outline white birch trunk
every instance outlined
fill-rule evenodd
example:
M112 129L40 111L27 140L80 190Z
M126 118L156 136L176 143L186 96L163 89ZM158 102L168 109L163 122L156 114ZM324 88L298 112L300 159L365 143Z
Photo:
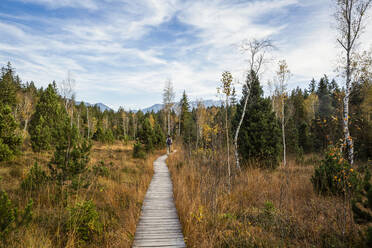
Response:
M285 168L287 163L286 158L286 147L285 130L285 124L284 107L284 95L282 95L282 116L281 120L282 128L282 132L283 148L283 165Z

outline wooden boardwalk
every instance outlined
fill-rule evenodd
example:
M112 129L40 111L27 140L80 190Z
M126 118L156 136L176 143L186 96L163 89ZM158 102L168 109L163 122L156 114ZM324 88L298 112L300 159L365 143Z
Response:
M165 162L167 155L165 155L158 158L154 163L154 175L151 182L143 203L141 216L137 225L133 247L186 247L176 208L174 202L172 184L169 171Z

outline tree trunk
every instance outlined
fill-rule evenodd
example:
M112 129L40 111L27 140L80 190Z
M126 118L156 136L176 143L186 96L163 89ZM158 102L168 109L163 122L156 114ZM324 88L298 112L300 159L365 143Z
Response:
M169 136L170 134L170 110L168 110L168 114L167 118L168 124L168 131L167 132Z
M25 132L27 131L28 123L28 119L25 119L24 133Z
M89 116L89 112L88 108L86 109L87 115L87 124L88 130L87 137L89 140L90 136L90 125Z
M283 148L283 165L285 168L287 163L286 158L286 147L285 130L285 124L284 107L284 96L282 96L282 122L281 120L282 128L282 132Z
M353 164L354 161L353 156L354 150L353 145L353 141L350 135L349 126L349 104L350 90L351 72L350 68L351 64L350 59L350 50L348 50L347 53L347 58L346 79L346 85L344 101L344 118L343 122L344 126L344 140L345 138L344 144L346 145L347 143L347 147L344 148L348 150L348 159L350 164Z
M249 95L250 94L248 90L248 92L244 103L243 111L239 122L238 125L237 129L235 133L234 142L235 149L234 153L235 153L236 166L239 171L241 171L240 163L239 161L238 144L238 137L242 123L244 119L246 111Z
M228 172L228 177L229 193L231 190L231 176L230 159L230 155L229 138L228 121L228 96L226 96L226 109L225 118L226 130L227 154Z

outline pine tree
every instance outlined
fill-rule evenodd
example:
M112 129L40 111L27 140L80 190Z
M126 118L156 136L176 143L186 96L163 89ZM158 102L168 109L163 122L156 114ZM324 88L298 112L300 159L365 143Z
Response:
M16 105L16 92L17 88L13 77L14 71L10 64L9 62L6 68L2 67L2 75L0 81L0 103L4 105L9 105L13 109Z
M0 103L0 161L6 161L12 159L14 155L16 155L19 151L21 143L21 138L16 132L17 126L18 126L12 114L11 108L7 105Z
M141 143L145 145L145 149L148 153L149 152L153 151L154 147L154 140L155 136L153 128L152 129L151 124L149 118L145 118L141 129L140 129L138 134L139 140Z
M53 157L48 165L53 179L55 179L59 185L63 185L64 181L76 179L77 176L83 173L87 170L87 166L89 161L89 156L91 145L87 140L81 138L77 128L74 124L71 127L70 122L67 117L64 122L60 131L61 136L56 145L56 149Z
M31 143L33 151L39 151L48 150L57 143L60 138L63 125L65 121L68 117L67 113L64 107L62 106L60 98L57 93L56 84L49 84L46 90L42 92L40 99L36 106L36 110L31 118L29 130L31 138Z
M248 89L250 93L248 100L248 104L245 117L243 121L239 135L239 139L238 146L242 161L246 163L255 161L260 162L263 166L273 168L277 167L279 162L280 144L280 131L278 122L275 117L275 115L271 108L271 103L269 99L263 98L263 91L259 81L254 72L253 72L247 76L248 84L249 89L247 87L243 87L243 96L240 102L237 106L237 112L234 121L234 126L236 127L239 121L243 108L245 96L247 95Z
M190 111L189 112L190 107L188 98L185 91L184 91L181 99L179 104L180 104L181 109L180 120L180 132L183 137L184 143L186 144L190 144L193 139L194 133L192 132L193 128L192 117Z

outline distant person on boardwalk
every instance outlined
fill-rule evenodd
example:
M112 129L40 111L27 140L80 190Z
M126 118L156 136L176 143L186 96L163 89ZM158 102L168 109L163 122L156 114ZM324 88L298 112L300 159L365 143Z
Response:
M166 143L167 147L167 153L168 155L171 151L172 140L169 134L167 137Z

